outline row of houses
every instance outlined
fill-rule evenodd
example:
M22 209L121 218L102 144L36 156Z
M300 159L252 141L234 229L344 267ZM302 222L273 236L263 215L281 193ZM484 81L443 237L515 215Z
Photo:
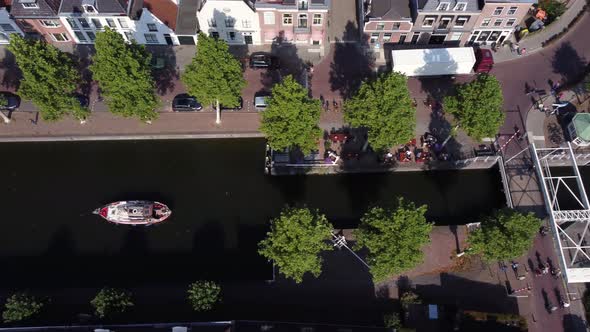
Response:
M489 45L493 43L500 44L510 37L516 27L527 14L536 0L385 0L364 0L364 34L368 39L370 47L379 52L387 44L445 44L450 46Z
M279 41L305 45L321 45L325 43L330 10L332 6L337 6L337 0L0 0L0 43L7 43L12 32L45 39L52 43L93 44L97 32L109 27L121 33L126 40L134 40L142 44L180 45L195 44L198 31L226 40L229 44L264 45ZM501 43L513 33L514 29L522 20L535 0L362 0L364 21L361 25L368 45L379 52L387 44L435 44L462 45Z
M198 31L202 31L212 36L224 39L230 44L252 44L257 45L268 44L278 41L314 45L321 45L324 39L330 5L330 0L0 0L0 43L8 43L10 33L17 33L45 39L52 43L93 44L97 33L107 27L118 31L128 41L134 40L141 44L153 44L172 45L195 44Z

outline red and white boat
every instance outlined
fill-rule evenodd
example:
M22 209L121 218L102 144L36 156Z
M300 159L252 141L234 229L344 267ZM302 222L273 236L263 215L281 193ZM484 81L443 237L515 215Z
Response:
M106 205L93 211L94 214L98 214L107 221L119 224L132 225L150 225L162 222L168 218L172 212L165 204L152 201L121 201L112 203Z

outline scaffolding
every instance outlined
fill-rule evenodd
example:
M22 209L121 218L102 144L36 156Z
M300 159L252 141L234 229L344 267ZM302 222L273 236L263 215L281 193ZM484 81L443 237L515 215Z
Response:
M590 206L572 147L568 141L567 146L552 148L538 148L531 143L531 153L540 182L540 186L544 196L546 208L549 216L552 233L555 237L560 263L563 269L565 280L569 283L577 283L590 282L590 264L589 245L590 235L588 231L590 224ZM550 164L553 157L569 155L568 164L559 169L551 169Z

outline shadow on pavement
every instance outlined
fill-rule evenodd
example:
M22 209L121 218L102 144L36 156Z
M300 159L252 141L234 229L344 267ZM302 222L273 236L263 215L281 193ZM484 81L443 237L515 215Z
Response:
M3 72L2 86L9 89L16 91L19 87L22 79L22 74L21 70L17 67L15 56L6 48L4 48L5 55L0 63L0 68Z
M155 45L153 46L147 46L146 49L152 56L151 62L152 72L152 76L155 82L156 90L159 95L164 95L174 90L176 82L180 79L176 59L176 55L172 46L167 46Z
M569 42L565 42L557 49L552 59L552 66L554 72L561 75L564 83L572 82L576 82L582 79L586 72L586 66L588 66L588 61L578 54L578 53Z
M563 316L563 323L564 331L579 332L586 332L587 330L587 324L586 320L581 317L577 315L569 314L567 314Z
M351 43L341 42L337 39L334 48L334 56L333 61L330 66L330 77L329 81L331 86L331 91L338 91L343 99L349 99L356 91L362 82L371 76L374 63L374 59L365 52L362 46L357 43ZM344 33L342 37L344 41L358 38L359 31L353 22L349 21L346 25Z

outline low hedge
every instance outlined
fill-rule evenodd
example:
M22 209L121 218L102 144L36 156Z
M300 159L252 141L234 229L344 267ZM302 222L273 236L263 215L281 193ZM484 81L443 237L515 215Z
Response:
M567 27L566 27L560 32L552 36L545 41L541 43L542 47L546 47L550 45L561 38L564 35L575 25L586 12L590 10L590 8L587 3L583 8L568 25Z

